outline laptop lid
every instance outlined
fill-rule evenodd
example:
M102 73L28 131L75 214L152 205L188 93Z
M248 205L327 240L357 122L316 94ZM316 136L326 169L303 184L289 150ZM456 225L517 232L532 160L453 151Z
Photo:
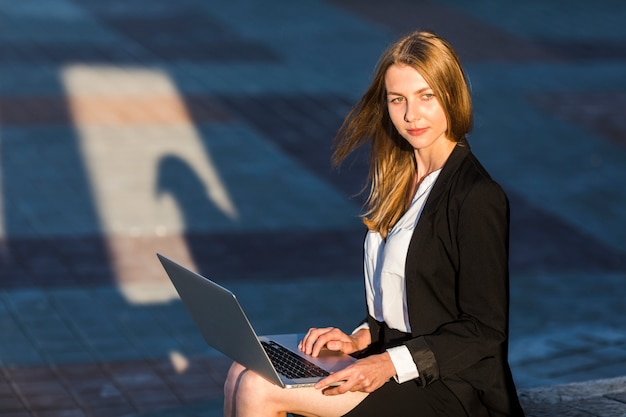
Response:
M229 290L168 258L157 253L159 259L203 337L208 344L233 360L254 371L268 380L282 387L310 386L322 378L290 379L278 373L274 367L259 340L273 340L302 357L330 372L335 372L356 360L348 355L327 351L315 358L304 354L297 349L297 344L302 335L293 334L258 337L235 295Z

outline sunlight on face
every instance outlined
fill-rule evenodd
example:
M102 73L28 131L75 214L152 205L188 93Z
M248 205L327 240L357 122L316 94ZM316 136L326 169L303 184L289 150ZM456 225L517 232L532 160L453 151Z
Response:
M385 77L385 83L387 94L387 106L391 120L399 133L405 139L417 150L426 149L446 140L447 126L446 114L434 92L418 71L411 66L394 64L387 71Z

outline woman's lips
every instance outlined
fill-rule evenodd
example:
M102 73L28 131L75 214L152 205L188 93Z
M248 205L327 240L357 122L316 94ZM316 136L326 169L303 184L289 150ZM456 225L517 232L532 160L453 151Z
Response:
M425 128L417 128L413 129L407 129L407 132L412 136L419 136L426 132L429 129Z

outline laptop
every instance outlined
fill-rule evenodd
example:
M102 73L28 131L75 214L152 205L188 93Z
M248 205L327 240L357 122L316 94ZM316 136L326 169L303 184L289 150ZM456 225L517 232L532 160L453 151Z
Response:
M269 381L284 388L291 388L311 386L331 373L342 369L355 361L355 358L343 353L323 349L318 357L309 356L300 351L297 346L305 334L288 334L264 336L257 335L233 292L223 287L161 254L157 254L160 261L195 323L208 344L228 357L262 376Z

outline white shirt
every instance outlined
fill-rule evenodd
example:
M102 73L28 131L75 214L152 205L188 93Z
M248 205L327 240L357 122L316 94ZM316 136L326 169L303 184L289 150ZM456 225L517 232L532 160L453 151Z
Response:
M408 315L405 281L405 265L409 244L416 224L420 216L431 189L441 170L437 170L431 173L422 180L413 198L410 206L406 212L393 227L384 241L378 232L369 231L365 239L364 248L364 270L365 276L366 298L369 314L378 321L384 322L391 328L407 333L411 331ZM388 350L397 373L396 380L402 382L419 377L419 373L407 347L402 345Z

